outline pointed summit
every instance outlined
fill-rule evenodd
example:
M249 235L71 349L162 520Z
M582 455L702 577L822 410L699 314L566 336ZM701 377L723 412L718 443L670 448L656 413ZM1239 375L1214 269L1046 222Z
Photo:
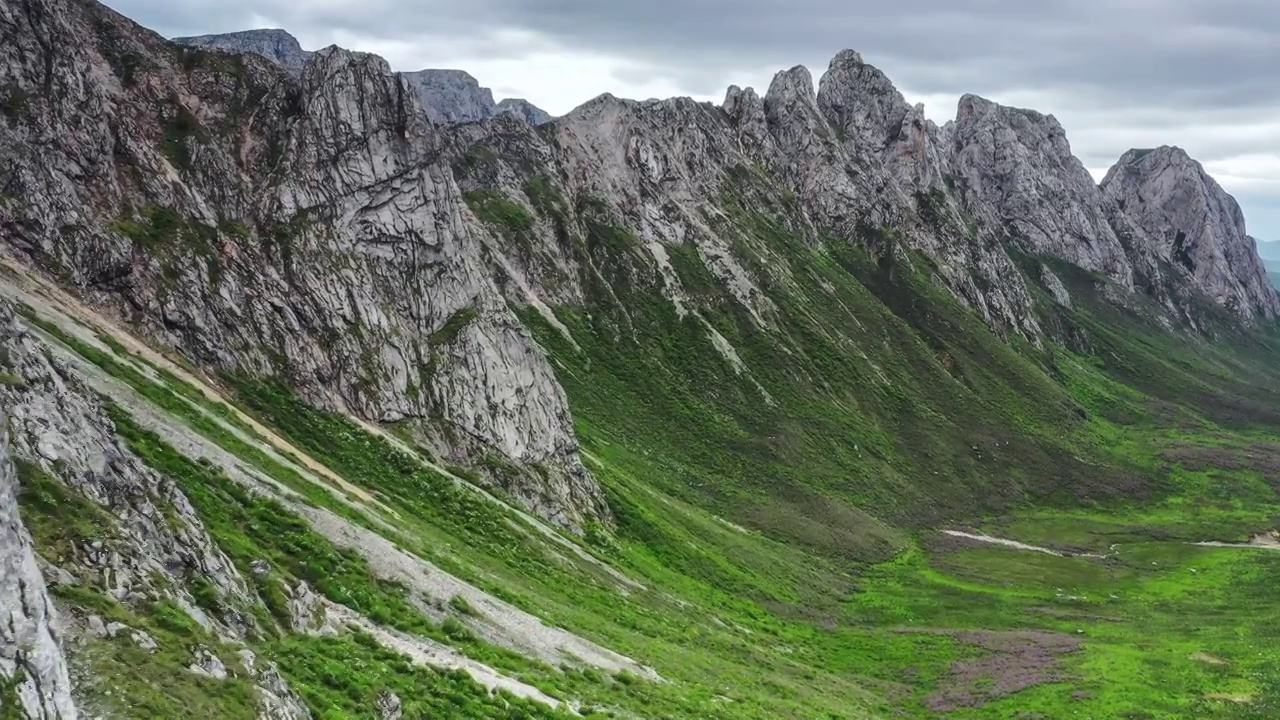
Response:
M798 101L812 103L816 98L812 75L806 66L798 65L789 69L777 72L772 80L765 97L766 104L791 104Z
M722 107L738 130L740 139L753 149L758 148L765 142L768 135L768 127L764 101L751 86L744 89L734 85L728 88Z
M962 181L967 206L997 230L1034 254L1056 257L1105 275L1126 289L1134 288L1134 269L1120 240L1109 221L1105 199L1082 162L1073 155L1061 124L1051 115L1005 106L970 93L959 100L956 121L949 129L950 171Z
M1126 215L1148 236L1155 253L1177 271L1189 277L1194 286L1219 305L1248 322L1280 316L1280 299L1271 285L1253 239L1247 233L1243 213L1235 200L1185 151L1172 145L1149 149L1134 149L1126 152L1108 172L1101 185L1102 192L1118 204Z
M896 136L910 107L891 81L878 69L863 62L861 56L853 50L843 50L835 56L820 81L817 99L820 108L845 143L864 149L882 149L890 138Z

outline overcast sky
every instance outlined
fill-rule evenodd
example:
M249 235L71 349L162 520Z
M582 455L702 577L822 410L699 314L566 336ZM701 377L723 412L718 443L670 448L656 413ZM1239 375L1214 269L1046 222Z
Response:
M450 66L471 72L498 97L524 97L557 115L602 92L639 99L677 95L720 101L728 84L752 85L763 93L776 70L804 63L818 77L837 50L851 47L886 72L910 100L924 102L929 116L940 124L953 116L959 95L966 92L1056 115L1065 126L1075 152L1098 178L1127 148L1177 144L1197 158L1243 204L1252 235L1280 241L1280 2L1271 0L612 0L107 0L112 7L168 37L266 27L286 28L309 50L333 44L384 55L398 71Z

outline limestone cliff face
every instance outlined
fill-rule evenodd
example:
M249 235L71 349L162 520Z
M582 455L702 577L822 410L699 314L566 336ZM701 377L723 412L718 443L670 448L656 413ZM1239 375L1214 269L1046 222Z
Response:
M1271 285L1253 239L1247 235L1243 215L1238 205L1203 168L1180 148L1164 146L1153 150L1130 150L1111 168L1101 185L1103 191L1146 236L1154 253L1213 301L1248 322L1275 318L1280 310L1280 300Z
M542 353L507 305L487 268L484 248L488 229L473 218L440 155L441 137L429 122L413 89L379 58L332 48L317 53L297 80L260 57L177 48L95 3L48 0L30 12L8 4L0 21L2 84L28 99L0 130L4 196L0 216L8 249L52 272L160 339L213 368L280 376L313 401L379 421L422 419L430 435L460 460L494 451L529 470L526 480L507 489L535 510L570 527L608 514L595 483L580 463L564 397ZM101 44L75 43L69 37L101 37Z
M533 125L540 125L552 119L549 114L524 99L511 98L495 103L491 89L481 86L475 78L465 71L452 69L426 69L402 73L404 78L417 94L430 119L436 123L475 122L506 111ZM230 33L174 38L173 42L182 45L239 54L250 53L262 56L280 65L293 75L300 75L318 53L303 50L298 40L286 31L279 29L255 29Z
M38 566L31 539L19 514L16 497L18 481L9 453L4 425L0 422L0 609L0 685L0 707L16 702L16 716L36 720L74 720L78 715L72 696L68 669L61 645L61 631L58 614L48 596L44 579ZM0 307L0 326L7 324L6 311Z
M256 29L230 33L174 38L174 42L183 45L241 53L256 53L284 67L292 73L300 74L314 53L303 50L299 42L293 35L282 29Z
M406 81L418 92L428 113L434 122L459 122L479 120L494 114L496 106L492 93L488 88L481 87L478 81L466 71L429 69L420 71L404 73Z
M1064 130L1055 118L1030 110L1005 107L970 94L960 99L956 121L949 130L951 162L949 167L963 190L968 209L990 226L1005 231L1028 252L1065 259L1081 267L1104 274L1123 288L1130 289L1134 286L1134 269L1118 236L1108 221L1105 198L1081 162L1072 154Z
M840 52L817 84L802 66L778 73L765 95L731 87L721 107L682 98L637 102L604 95L537 129L509 108L466 123L436 122L422 100L428 75L392 73L385 60L332 47L298 59L293 44L274 34L244 36L226 53L171 44L90 0L34 0L0 7L0 92L7 93L0 131L0 223L4 248L209 369L278 377L312 402L378 422L412 421L437 452L453 462L480 462L493 453L521 468L520 477L500 481L524 505L570 528L610 517L601 492L581 463L564 394L521 317L529 310L565 332L554 307L581 308L590 293L616 303L615 284L640 284L659 289L683 315L697 311L672 264L671 253L690 251L764 330L778 311L762 288L790 282L785 263L750 263L739 248L769 257L750 225L765 214L802 244L855 243L880 252L919 251L932 278L1001 332L1040 342L1043 332L1028 283L1044 285L1063 307L1072 302L1064 285L1019 271L1008 251L1059 258L1104 275L1117 295L1151 294L1171 328L1187 316L1178 274L1165 268L1180 230L1198 291L1247 318L1274 316L1276 299L1261 290L1236 209L1198 174L1187 171L1217 219L1201 227L1180 213L1133 214L1116 182L1101 191L1074 156L1056 119L965 96L956 121L938 129L855 51ZM1181 204L1180 194L1133 190ZM455 86L480 86L457 74Z

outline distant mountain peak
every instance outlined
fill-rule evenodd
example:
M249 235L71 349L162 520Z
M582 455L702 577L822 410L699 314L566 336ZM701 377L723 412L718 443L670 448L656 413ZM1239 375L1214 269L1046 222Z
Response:
M1280 299L1274 291L1252 238L1246 232L1244 215L1237 202L1206 172L1202 165L1177 146L1162 146L1152 149L1136 149L1126 152L1107 174L1100 187L1145 234L1150 247L1208 297L1247 320L1280 316Z
M314 53L303 50L297 38L283 29L265 28L218 34L173 38L174 42L184 45L242 53L256 53L284 67L295 75L301 72Z
M492 117L500 113L510 113L534 126L550 121L552 116L526 100L514 98L495 103L491 89L482 86L474 76L461 69L424 69L400 73L419 95L429 118L436 123L472 122ZM301 73L316 53L303 50L297 38L282 29L264 28L218 34L173 38L175 43L237 53L256 53L282 66L296 76Z

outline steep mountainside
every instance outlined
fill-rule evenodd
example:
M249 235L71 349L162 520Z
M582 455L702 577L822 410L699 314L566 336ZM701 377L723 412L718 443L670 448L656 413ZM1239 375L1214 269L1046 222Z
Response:
M0 718L224 717L228 718L595 717L1066 717L1268 717L1280 700L1280 636L1267 606L1280 555L1193 543L1267 540L1280 513L1276 297L1235 202L1181 150L1130 151L1099 186L1092 182L1055 118L965 95L954 120L939 128L855 51L839 52L817 82L803 66L779 72L765 94L732 86L719 106L683 98L639 102L603 95L552 121L520 101L499 104L467 74L394 73L382 58L332 47L308 54L280 30L167 41L91 0L0 0L0 504L0 600L19 610L0 629Z
M412 89L417 92L429 118L436 123L472 122L508 111L532 125L539 125L549 121L551 116L524 99L509 98L495 104L491 90L480 86L478 81L465 71L449 69L425 69L401 74ZM174 38L174 42L187 46L219 50L235 53L254 53L279 64L295 76L300 75L316 53L302 50L297 39L284 30L272 29L259 29L222 34Z
M31 200L4 208L13 246L205 364L247 372L283 375L315 401L385 423L418 418L447 453L478 462L490 456L513 476L509 489L541 512L569 525L606 515L597 489L578 459L563 395L540 351L503 300L486 261L486 233L470 217L447 165L435 160L445 139L426 120L407 82L378 58L331 49L318 53L297 82L254 55L230 56L175 47L99 7L88 14L58 12L35 21L43 35L60 38L91 32L105 38L103 49L59 45L41 62L42 35L28 33L7 47L11 89L31 96L5 129L6 194ZM74 109L89 104L102 111L85 117ZM82 73L96 67L109 82Z
M1280 302L1266 275L1265 267L1256 251L1256 242L1246 234L1243 214L1237 203L1193 160L1182 149L1165 146L1152 150L1132 150L1124 155L1102 181L1102 191L1117 203L1151 241L1159 258L1185 274L1193 285L1218 304L1249 321L1256 315L1269 320L1275 318L1280 308Z

